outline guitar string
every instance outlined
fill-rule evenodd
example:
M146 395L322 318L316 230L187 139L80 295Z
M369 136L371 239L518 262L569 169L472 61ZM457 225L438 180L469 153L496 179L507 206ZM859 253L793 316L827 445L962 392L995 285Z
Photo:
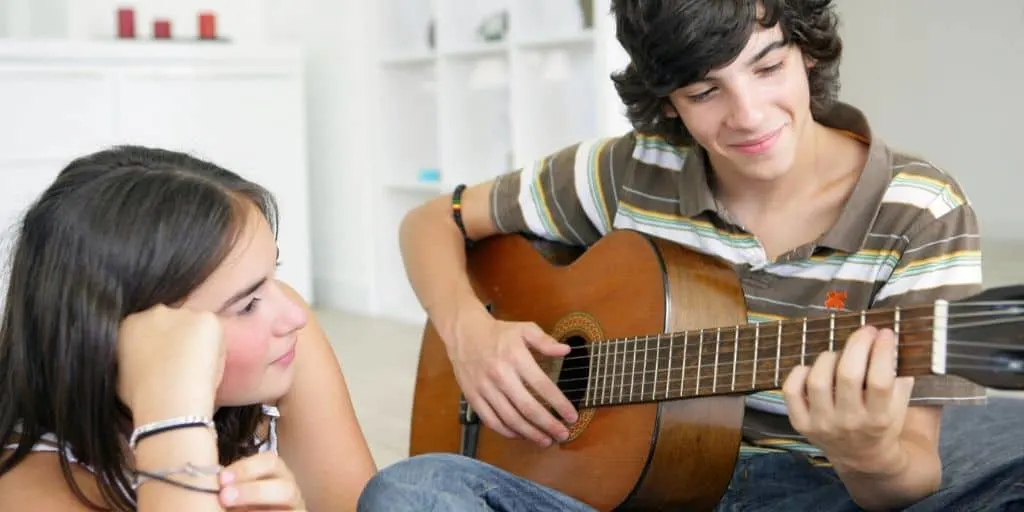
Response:
M722 371L724 365L726 369L724 376L718 376L723 380L732 381L732 373L727 370L735 364L726 358L718 363L710 362L703 364L701 357L698 361L699 365L687 366L683 368L673 368L666 366L665 370L655 369L609 374L590 374L586 377L559 380L560 383L582 380L587 380L588 384L583 387L564 390L563 394L578 391L584 391L591 386L588 381L612 379L614 387L614 378L620 378L620 384L628 377L633 377L631 383L635 386L635 377L639 376L645 380L648 373L655 374L655 379L664 371L667 379L661 381L655 380L655 383L662 383L671 381L670 372L679 371L681 380L684 376L684 370L695 371L717 368ZM1002 370L1007 361L1003 358L988 356L971 356L959 354L947 354L947 358L966 357L977 361L1005 363L997 367L977 367L995 370ZM924 358L930 363L924 366L930 368L931 354L904 355L901 359L906 370L909 361L918 358ZM767 376L775 374L775 367L769 369L760 369L736 373L737 377L748 375L754 377L756 373L763 373ZM747 359L742 361L736 360L735 366L744 365L753 365L756 361L765 362L776 361L775 357L764 359ZM623 367L630 364L625 357L616 357L613 366L602 362L601 366L605 368L612 368L617 366L621 363ZM988 344L991 348L1013 350L1019 350L1023 347L1015 345ZM905 347L926 346L933 345L931 341L905 343L900 345ZM953 340L946 343L951 346L971 346L971 342ZM715 379L713 371L700 377L702 383L705 379ZM801 357L798 353L779 357L787 360ZM953 369L966 366L946 363L946 369ZM582 372L588 372L592 369L588 366L572 370ZM777 381L772 377L772 383Z
M601 366L606 366L605 360L614 359L624 360L626 356L641 354L645 354L652 351L659 353L659 348L638 349L631 351L624 351L616 353L605 352L594 355L593 359L596 359ZM986 343L985 348L996 350L1015 350L1024 351L1024 345L991 343ZM756 362L770 362L776 359L774 355L763 357L759 354L755 354L753 359L738 360L735 364L752 364ZM918 341L898 343L897 348L903 347L906 348L930 346L934 346L934 341L930 340ZM954 339L945 341L947 346L975 346L975 342ZM781 348L789 348L800 347L805 344L794 341L793 343L782 343ZM902 331L900 335L913 334L930 331L932 329ZM717 365L713 362L700 365L699 369L713 368ZM723 361L720 352L719 357L720 361L717 366L721 367L724 364L732 365L732 361ZM704 359L704 355L691 354L687 354L687 359L693 358ZM805 359L813 359L817 354L804 352ZM1000 323L1005 323L1024 322L1024 319L1016 319L1012 321L1007 320ZM801 354L793 354L784 356L787 358L795 357L799 358ZM684 368L687 370L697 370L698 366L691 366ZM827 340L812 342L818 344L827 343ZM581 369L586 369L590 366L580 366ZM660 352L665 352L666 348L661 348ZM959 327L951 327L947 330L952 330ZM728 354L735 353L731 349ZM641 360L638 358L634 357L637 362ZM738 352L745 352L748 350L741 350ZM771 350L774 350L774 345L772 345ZM909 355L905 355L902 357L909 357ZM791 352L785 351L788 355ZM927 357L932 357L929 353ZM753 352L752 348L749 352ZM761 352L760 348L757 352ZM713 358L713 354L709 356Z
M563 390L564 394L592 392L580 402L586 404L594 404L618 399L651 396L654 400L702 396L708 394L722 394L726 389L730 393L747 393L762 390L778 389L783 382L776 384L774 379L759 379L751 385L749 378L741 385L732 386L730 379L719 379L718 384L713 381L711 376L702 376L699 390L692 378L686 380L694 385L683 387L669 387L668 384L680 382L680 380L663 379L656 382L639 384L621 381L617 384L603 386L598 384L596 390L587 385ZM946 365L947 370L999 371L1003 369L988 365L951 363ZM930 369L930 360L926 363L911 365L912 368ZM737 376L753 376L754 372L737 372Z
M704 328L703 340L700 334L701 330L683 331L595 341L582 346L571 347L569 352L562 360L570 360L588 358L599 349L602 355L609 351L615 351L629 343L659 343L664 342L675 343L674 347L699 350L709 346L740 342L761 341L773 349L779 344L772 340L778 339L779 322L765 322L757 324L749 324L738 326ZM845 329L851 333L862 326L859 322L854 325L840 325L840 321L837 317L834 328L829 326L819 329L810 329L798 331L786 330L787 323L783 323L783 337L810 336L840 332ZM1016 316L1009 319L1004 318L1006 313L986 312L951 313L944 317L947 321L971 318L994 317L999 321L1006 320L1013 322L1024 321L1024 317ZM931 315L927 315L898 321L900 326L908 326L915 322L932 321L938 317ZM950 325L946 329L977 327L1000 325L981 322L969 322ZM887 322L868 322L865 316L865 325L893 328L897 323L892 319ZM908 331L901 329L898 335L932 331L933 326L921 329ZM808 323L832 322L829 317L808 319ZM782 342L782 347L804 345L803 341L797 342ZM827 339L807 340L808 343L831 341ZM832 341L837 345L845 343L845 339L836 339ZM802 321L797 321L791 325L802 325ZM574 353L588 352L582 355L570 355ZM747 331L757 331L748 335Z
M737 360L734 365L732 358L727 358L717 363L704 363L687 366L683 368L676 366L666 366L662 368L631 371L624 367L633 366L633 361L622 358L608 364L602 363L602 369L611 369L614 373L599 373L597 379L628 377L640 377L644 379L652 375L656 377L665 376L665 380L657 380L659 384L668 380L675 382L685 377L687 381L694 381L698 374L687 372L710 369L709 373L699 373L701 382L714 379L714 370L717 366L719 371L718 380L729 380L734 375L730 368L743 366L747 367L748 371L736 372L736 376L761 374L774 380L775 365L765 368L759 364L756 371L751 368L756 363L774 363L777 359L773 356L767 359L751 359ZM901 364L897 364L897 370L906 370L919 368L909 360L923 359L928 361L927 367L931 367L932 354L914 354L901 357ZM964 354L947 354L947 358L952 357L986 362L1005 361L993 356L980 356ZM780 362L801 359L801 354L791 354L778 357L780 372L783 368L788 372L791 368L784 367ZM558 379L558 383L594 380L595 376L586 377L575 377ZM572 373L583 373L588 371L590 367L579 367L568 370ZM808 355L804 365L809 366L813 364L816 358ZM907 346L919 346L930 345L930 342L912 343ZM667 358L661 358L658 362L665 363ZM694 356L686 359L698 359ZM794 363L793 367L800 365Z
M726 341L735 342L737 331L745 332L739 338L740 342L764 339L769 344L772 338L778 338L779 321L733 326L714 327L694 330L636 336L609 340L599 340L582 347L572 347L570 354L574 351L582 351L597 345L614 348L632 342L658 342L659 338L663 341L682 341L689 347L699 348L704 345L717 344L724 340L719 336L723 333L732 333ZM852 332L862 327L858 318L846 317L857 320L857 324L839 325L843 321L836 317L836 327L827 326L798 332L786 330L786 326L803 325L801 320L789 323L783 319L783 331L785 336L828 334L845 329ZM991 317L1005 317L1007 313L996 313L989 311L982 312L957 313L946 315L946 320L956 320L968 318ZM932 315L900 319L900 326L910 324L914 321L931 321L938 317ZM879 326L893 328L896 324L894 317L882 322L866 322L869 317L865 316L865 325ZM831 323L831 317L807 319L807 324ZM590 357L589 356L566 356L566 360L578 357ZM703 330L705 335L702 341L700 334ZM746 331L756 331L749 336ZM1024 319L1015 315L1014 319ZM985 326L972 324L968 326ZM924 331L932 330L930 326ZM708 334L713 336L710 340ZM901 331L901 335L907 331Z

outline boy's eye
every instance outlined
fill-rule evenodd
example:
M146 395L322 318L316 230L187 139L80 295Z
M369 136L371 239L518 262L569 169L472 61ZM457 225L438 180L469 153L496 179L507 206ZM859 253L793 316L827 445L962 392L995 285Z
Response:
M760 68L759 72L765 74L769 74L774 72L778 70L783 66L783 62L779 62L775 64L761 69Z
M715 88L711 88L704 91L694 94L687 96L692 101L699 102L707 99L715 90Z

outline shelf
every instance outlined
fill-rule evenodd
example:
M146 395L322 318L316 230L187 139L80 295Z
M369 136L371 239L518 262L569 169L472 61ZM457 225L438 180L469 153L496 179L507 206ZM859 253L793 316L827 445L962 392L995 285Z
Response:
M521 0L476 0L469 2L462 0L433 0L437 11L437 44L442 53L468 48L475 48L484 44L506 41L510 25L509 2L517 3Z
M564 47L590 47L594 42L594 35L592 31L587 30L574 33L561 35L551 35L541 36L525 39L516 40L514 46L519 49L530 50L534 50Z
M513 39L516 43L525 42L538 42L542 44L559 41L564 42L587 38L583 34L591 31L593 26L594 2L590 0L512 0L516 3L513 12Z
M473 58L497 56L504 55L508 50L508 44L501 42L494 43L479 43L458 48L443 50L439 53L443 56L451 58Z
M383 15L378 17L379 48L383 55L400 57L385 59L390 62L403 61L404 56L424 56L432 53L435 46L435 19L430 0L375 0L383 9Z
M382 129L380 159L386 182L406 183L415 182L420 169L439 169L438 108L436 70L432 63L384 68L382 74L381 116L379 120Z
M391 66L428 64L434 62L437 57L436 53L425 51L419 51L410 53L387 55L381 59L382 64Z
M397 192L429 194L441 194L443 190L441 183L402 182L393 182L386 185L387 189Z

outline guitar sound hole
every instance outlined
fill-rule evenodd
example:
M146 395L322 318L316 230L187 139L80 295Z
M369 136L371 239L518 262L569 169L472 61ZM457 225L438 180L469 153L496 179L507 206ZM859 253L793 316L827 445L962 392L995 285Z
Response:
M571 336L562 341L572 347L572 351L562 360L557 382L559 387L576 409L580 409L585 396L589 370L589 349L584 338L580 336Z

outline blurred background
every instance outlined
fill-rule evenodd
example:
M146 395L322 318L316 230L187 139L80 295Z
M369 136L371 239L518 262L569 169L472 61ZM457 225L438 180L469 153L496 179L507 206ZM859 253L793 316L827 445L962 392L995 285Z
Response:
M607 75L626 63L609 22L607 0L0 0L0 226L5 236L0 255L6 261L11 229L26 205L71 158L112 144L140 143L188 151L210 159L269 187L281 201L281 276L315 305L338 351L379 464L404 456L409 405L423 315L407 284L397 249L397 222L408 209L461 183L484 180L584 137L617 134L629 129ZM842 65L842 99L866 111L876 133L893 145L919 154L959 178L983 220L986 282L990 285L1022 282L1024 156L1019 125L1024 113L1024 6L1017 0L984 0L970 5L952 0L839 0L846 49Z

